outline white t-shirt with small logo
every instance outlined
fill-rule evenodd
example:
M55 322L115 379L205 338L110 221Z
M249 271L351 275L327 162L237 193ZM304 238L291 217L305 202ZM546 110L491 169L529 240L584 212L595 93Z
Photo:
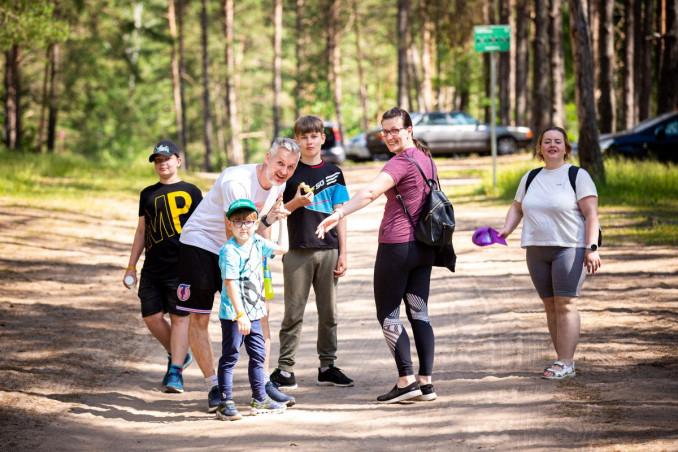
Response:
M568 170L571 164L565 164L558 168L551 170L543 168L532 181L526 195L525 186L529 172L522 177L514 199L522 204L523 218L523 226L521 240L521 247L535 246L585 247L585 219L576 202L588 196L597 196L597 192L594 182L586 170L580 168L577 174L576 183L576 195L569 181Z
M180 239L181 243L198 247L218 255L221 247L227 241L225 226L225 214L231 203L238 199L250 199L256 206L260 215L269 211L278 197L284 190L285 184L274 186L269 190L263 189L258 181L256 171L256 164L247 164L227 168L220 174L215 183L184 225Z

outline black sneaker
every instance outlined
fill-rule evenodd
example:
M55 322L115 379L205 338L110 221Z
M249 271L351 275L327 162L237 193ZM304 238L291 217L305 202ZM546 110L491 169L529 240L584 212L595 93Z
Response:
M208 394L208 413L212 413L216 412L221 402L221 395L218 385L214 385L210 390Z
M318 374L317 385L324 386L352 387L354 384L353 380L349 378L337 367L333 366L329 366L328 370L322 371L319 367Z
M295 379L294 373L290 371L290 376L288 377L283 376L280 369L276 368L274 372L270 376L270 381L274 383L276 387L286 389L296 389L298 386Z
M427 384L423 385L420 385L420 389L422 393L422 395L416 398L416 400L421 401L431 401L436 399L437 398L437 394L435 392L432 384Z
M421 396L422 392L420 388L418 383L416 381L403 388L399 388L396 384L388 393L381 395L377 397L377 401L381 403L395 403L415 398Z

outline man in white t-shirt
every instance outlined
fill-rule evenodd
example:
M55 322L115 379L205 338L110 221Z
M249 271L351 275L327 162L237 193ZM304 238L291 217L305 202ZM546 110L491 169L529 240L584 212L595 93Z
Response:
M208 397L208 412L216 411L220 400L208 327L215 293L221 289L222 283L218 260L220 247L226 242L225 213L232 202L238 199L251 199L260 213L259 233L268 235L267 228L277 221L285 218L290 213L283 207L281 198L287 180L294 174L300 155L299 147L293 140L286 138L276 138L261 164L241 165L225 169L183 228L177 269L179 280L177 309L190 313L172 334L172 363L166 385L166 392L183 392L183 380L180 367L188 350L189 336L192 351L210 389ZM270 348L270 334L267 317L261 320L268 348Z

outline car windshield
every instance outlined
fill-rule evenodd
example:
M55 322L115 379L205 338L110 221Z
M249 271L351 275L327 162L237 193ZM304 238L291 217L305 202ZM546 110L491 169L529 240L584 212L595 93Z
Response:
M670 114L661 115L657 117L647 119L639 123L629 130L633 132L638 132L654 127L658 123L663 121L674 113L668 113Z
M465 113L461 112L455 112L451 113L452 119L453 124L462 125L474 125L477 123L476 119L469 115Z

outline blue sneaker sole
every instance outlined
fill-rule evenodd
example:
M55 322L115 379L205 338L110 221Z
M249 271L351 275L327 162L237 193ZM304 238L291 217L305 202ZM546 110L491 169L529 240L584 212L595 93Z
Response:
M164 392L167 393L183 393L185 389L172 386L166 386Z

